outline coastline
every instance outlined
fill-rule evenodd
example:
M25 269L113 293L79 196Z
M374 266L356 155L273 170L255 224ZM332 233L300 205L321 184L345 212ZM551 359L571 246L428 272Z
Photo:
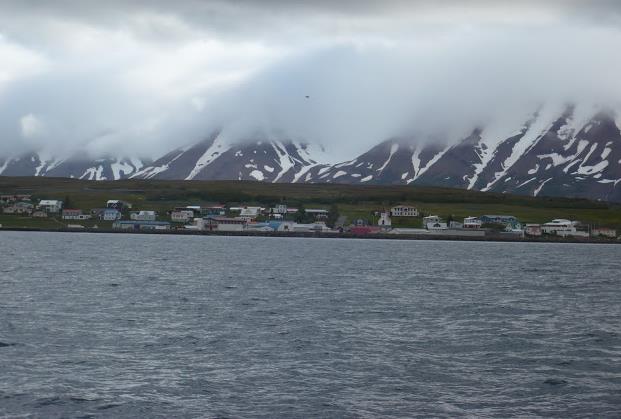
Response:
M373 234L327 233L293 232L260 232L244 231L240 232L226 231L167 230L129 230L107 229L66 229L68 228L58 229L7 227L1 227L0 234L4 231L19 232L79 233L86 234L119 234L142 235L173 235L196 236L221 236L254 237L299 238L361 239L380 240L409 240L487 242L549 243L598 244L621 244L621 240L599 239L595 238L557 237L550 236L540 237L517 237L509 235L491 234L480 237L474 236L443 235L429 234L391 234L387 233Z

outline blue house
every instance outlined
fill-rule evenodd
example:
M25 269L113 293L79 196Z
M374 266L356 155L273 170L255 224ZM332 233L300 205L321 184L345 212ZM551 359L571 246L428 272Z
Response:
M105 221L115 221L120 220L122 215L120 211L116 209L110 208L106 208L101 211L99 215L99 219Z

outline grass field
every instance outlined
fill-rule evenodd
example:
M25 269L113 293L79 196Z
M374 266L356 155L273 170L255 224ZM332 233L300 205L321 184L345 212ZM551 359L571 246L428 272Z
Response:
M332 204L337 204L340 213L350 219L359 218L371 219L371 212L400 203L414 205L424 213L447 217L451 215L458 220L464 217L488 214L508 214L516 216L523 222L546 222L553 218L566 218L592 224L621 228L621 205L577 199L520 196L442 188L399 186L312 184L273 184L244 181L186 181L130 180L99 182L60 178L0 177L0 194L21 193L32 194L35 199L52 199L69 200L70 206L87 210L103 207L108 199L121 199L132 203L135 209L150 209L162 214L174 206L225 203L230 205L249 204L271 205L282 202L290 206L322 207L327 208ZM0 216L0 224L7 226L33 226L49 227L58 225L58 221L25 218L17 216ZM398 220L401 226L419 226L419 221Z

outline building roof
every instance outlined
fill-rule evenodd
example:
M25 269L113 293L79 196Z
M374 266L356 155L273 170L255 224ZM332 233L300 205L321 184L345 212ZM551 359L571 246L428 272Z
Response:
M59 204L63 201L55 200L41 200L39 203L39 205L47 205L54 206Z

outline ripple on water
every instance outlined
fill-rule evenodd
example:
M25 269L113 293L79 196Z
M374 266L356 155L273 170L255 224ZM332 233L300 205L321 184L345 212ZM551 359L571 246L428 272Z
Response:
M542 416L621 417L621 277L621 247L547 244L436 242L111 235L70 235L2 232L1 269L10 270L11 279L0 276L2 294L0 324L0 416L76 417L90 415L97 417L527 417ZM232 254L243 255L233 264ZM577 260L606 262L581 264Z

